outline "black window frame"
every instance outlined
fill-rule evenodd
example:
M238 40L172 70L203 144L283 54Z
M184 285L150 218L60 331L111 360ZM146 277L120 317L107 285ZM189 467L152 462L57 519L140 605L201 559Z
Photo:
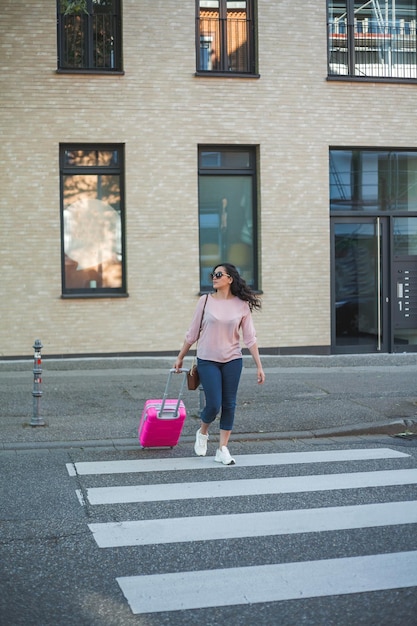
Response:
M259 78L257 71L257 31L256 27L257 5L257 0L246 0L247 4L246 11L246 21L247 49L244 55L246 58L246 70L238 69L234 70L228 63L229 59L227 53L222 53L219 61L219 65L212 69L204 68L202 58L202 52L210 42L202 41L200 24L201 20L200 13L200 0L195 0L196 23L195 34L196 64L196 76L250 77ZM223 51L227 50L228 32L228 24L232 21L227 19L227 0L219 0L218 28L219 36L219 49Z
M258 232L259 213L258 200L258 153L259 149L258 145L202 144L198 146L198 170L199 188L200 186L200 177L227 176L250 176L252 185L252 226L253 230L252 237L252 260L253 280L248 283L255 292L261 293L259 273L259 265L258 261L259 255ZM240 152L249 152L250 166L243 168L222 166L221 163L208 166L203 166L201 157L203 152L220 152L224 154ZM211 285L204 284L202 280L202 242L200 222L201 211L200 200L200 188L199 191L199 203L198 207L199 229L199 256L200 278L200 293L205 293L212 290ZM227 258L221 258L221 261L226 262Z
M111 28L112 47L111 54L112 62L107 65L99 65L94 62L96 47L94 37L94 23L93 0L85 0L78 2L74 2L74 12L69 12L66 16L62 9L71 4L70 0L57 0L57 72L62 73L90 73L123 74L122 51L122 15L121 0L112 0ZM66 24L72 19L78 19L83 21L82 31L83 35L83 43L79 46L78 53L83 60L82 64L72 65L66 61L65 46L66 39L65 34Z
M417 215L417 200L411 196L411 190L415 189L415 180L411 177L417 170L417 148L394 147L332 146L329 149L329 198L330 216L335 217L401 215L413 217ZM345 169L341 169L339 155L344 156L346 161ZM411 166L407 159L412 157L416 162L416 168ZM374 169L369 169L370 162Z
M61 236L61 298L73 298L127 297L126 250L125 215L125 144L73 143L64 143L59 145L60 181L60 214ZM112 175L119 176L121 248L121 270L122 274L120 287L68 287L66 283L66 264L64 211L65 207L64 198L64 176L75 176L84 174L101 176ZM104 166L100 165L93 166L89 165L85 166L66 164L66 154L73 151L99 152L104 151L117 152L117 165Z
M377 13L377 9L373 3L364 4L361 8L365 8L369 4L376 11L365 28L362 23L355 8L355 0L343 0L345 10L337 21L333 21L331 15L331 0L327 0L326 6L327 16L327 80L411 83L417 83L417 59L416 26L411 27L411 23L401 25L401 20L390 11L390 17L385 21L385 15ZM398 63L399 58L414 58L413 62L405 63Z

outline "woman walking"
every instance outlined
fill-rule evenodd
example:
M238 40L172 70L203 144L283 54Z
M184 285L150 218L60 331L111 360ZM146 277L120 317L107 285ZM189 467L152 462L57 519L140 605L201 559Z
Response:
M196 436L194 451L199 456L205 456L207 452L208 433L210 425L214 420L221 409L219 446L216 452L215 461L228 465L235 465L235 459L229 454L228 443L233 427L236 405L236 399L243 363L240 342L240 331L244 342L255 362L257 369L257 382L262 385L266 379L261 363L251 311L262 307L260 300L243 279L234 265L226 263L215 267L211 276L213 281L214 293L200 297L190 326L185 336L185 340L174 366L177 371L183 366L183 360L192 345L198 340L197 349L197 365L201 383L205 392L206 404L201 415L201 424Z

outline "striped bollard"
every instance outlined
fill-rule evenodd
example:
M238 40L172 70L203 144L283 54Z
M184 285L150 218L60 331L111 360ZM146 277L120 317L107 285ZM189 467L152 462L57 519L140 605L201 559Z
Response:
M33 398L33 415L30 424L32 426L44 426L45 422L40 415L40 402L42 395L41 385L42 381L42 363L41 352L42 344L40 340L36 339L33 346L34 352L34 364L33 373L34 377L32 394Z

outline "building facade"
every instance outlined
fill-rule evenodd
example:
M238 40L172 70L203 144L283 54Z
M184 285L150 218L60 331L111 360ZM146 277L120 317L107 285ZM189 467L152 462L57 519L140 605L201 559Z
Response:
M30 356L35 338L40 338L46 355L166 354L178 351L199 295L211 288L209 275L215 263L234 262L250 285L262 294L262 312L253 313L261 352L277 354L313 354L417 351L417 128L414 122L417 83L416 0L395 0L322 0L309 5L299 0L56 0L3 0L0 39L3 63L1 78L1 243L0 358Z

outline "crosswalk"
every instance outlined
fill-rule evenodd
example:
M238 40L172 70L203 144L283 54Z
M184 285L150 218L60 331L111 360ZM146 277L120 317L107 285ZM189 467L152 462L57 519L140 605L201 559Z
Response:
M135 504L164 503L164 518L134 519L87 524L97 545L103 549L172 545L191 546L202 539L202 527L205 542L287 536L365 529L417 524L417 500L370 502L337 506L308 506L308 498L317 493L335 492L342 494L351 489L366 493L374 487L396 487L417 484L417 469L400 466L411 457L405 453L388 448L369 448L244 455L238 457L238 465L233 467L218 466L211 458L169 458L71 463L67 465L68 474L81 480L90 477L106 482L127 475L140 477L140 484L94 486L76 490L80 503L106 511L120 504ZM133 613L142 614L261 603L417 587L417 550L299 561L246 565L242 567L228 567L144 574L117 577L117 582ZM243 501L249 496L273 496L279 494L302 494L307 503L301 508L282 510L250 510L235 513L220 511L213 515L189 514L190 508L184 509L184 515L178 516L178 502L200 502L204 500L222 502L222 498L237 498ZM290 470L300 464L302 475L274 476L277 467ZM361 462L378 462L378 470L362 471L358 469ZM385 469L385 465L394 460L396 469ZM319 463L322 473L309 473ZM259 469L263 471L259 477L252 477ZM339 464L343 464L343 472L337 471ZM250 477L245 475L245 467L250 471ZM237 476L234 468L242 468Z

